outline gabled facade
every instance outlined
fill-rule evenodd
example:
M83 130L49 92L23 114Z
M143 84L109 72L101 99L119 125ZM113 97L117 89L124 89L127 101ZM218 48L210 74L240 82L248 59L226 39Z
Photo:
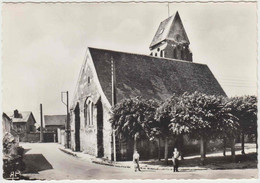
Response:
M32 112L28 111L24 111L20 112L18 110L14 110L14 112L12 113L7 113L7 114L12 120L13 124L13 128L17 133L19 136L20 141L24 142L28 141L28 137L27 139L29 133L37 131L35 125L36 121L34 117Z
M75 91L73 102L70 109L71 121L71 148L75 151L81 151L99 157L103 157L111 160L113 156L113 148L112 127L110 121L111 107L113 103L122 101L122 99L140 96L146 99L155 99L163 101L174 94L181 94L187 91L191 93L196 91L208 94L222 95L226 95L224 91L212 73L206 65L191 62L191 59L174 59L170 57L167 58L163 57L143 55L95 48L87 48L85 59L81 69ZM152 50L157 48L164 41L177 41L173 38L179 33L181 37L179 43L187 46L189 41L181 22L177 12L175 18L170 17L166 26L160 27L171 27L167 31L166 37L155 36L150 47ZM132 142L116 136L116 149L117 157L124 159L132 155ZM152 144L142 142L139 146L146 150L144 153L150 154L154 151ZM178 30L175 25L179 26Z

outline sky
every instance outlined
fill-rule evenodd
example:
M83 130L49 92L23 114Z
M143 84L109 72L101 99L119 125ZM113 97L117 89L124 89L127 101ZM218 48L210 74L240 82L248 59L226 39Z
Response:
M38 123L40 120L40 102L43 106L43 114L66 114L66 107L61 101L61 91L68 91L72 100L77 80L87 47L92 47L144 54L149 54L149 46L161 21L168 17L168 8L167 3L14 3L4 3L2 9L2 109L4 113L17 109L21 111L32 111ZM190 48L193 54L193 62L207 64L225 91L228 96L257 95L257 4L252 2L232 3L169 3L170 16L178 11L190 41Z

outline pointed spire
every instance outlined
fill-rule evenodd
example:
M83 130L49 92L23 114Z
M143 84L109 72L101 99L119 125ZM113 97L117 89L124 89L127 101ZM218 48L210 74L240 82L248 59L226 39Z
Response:
M172 14L172 16L161 22L161 23L154 37L150 46L150 50L151 49L156 45L163 41L167 40L171 40L176 42L177 43L181 42L184 43L190 43L187 35L183 25L178 11L177 11L174 17Z

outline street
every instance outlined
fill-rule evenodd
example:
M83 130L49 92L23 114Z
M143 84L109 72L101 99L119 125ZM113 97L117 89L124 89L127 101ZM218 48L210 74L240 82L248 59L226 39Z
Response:
M26 152L24 158L27 167L24 175L28 176L32 179L53 180L76 180L97 179L216 179L221 178L240 179L257 178L257 169L244 169L222 170L205 170L189 171L174 173L168 170L144 170L141 172L134 172L133 169L127 168L112 167L108 166L100 165L91 163L87 161L67 154L59 150L59 145L55 143L19 143L24 148Z

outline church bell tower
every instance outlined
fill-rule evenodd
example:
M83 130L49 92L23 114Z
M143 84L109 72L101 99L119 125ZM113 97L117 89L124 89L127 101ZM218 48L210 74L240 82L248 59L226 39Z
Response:
M190 48L189 50L189 45L190 43L188 37L186 33L180 17L178 11L177 11L175 15L168 18L160 23L159 27L151 43L150 47L151 53L150 55L160 57L188 61L192 62L192 54Z

